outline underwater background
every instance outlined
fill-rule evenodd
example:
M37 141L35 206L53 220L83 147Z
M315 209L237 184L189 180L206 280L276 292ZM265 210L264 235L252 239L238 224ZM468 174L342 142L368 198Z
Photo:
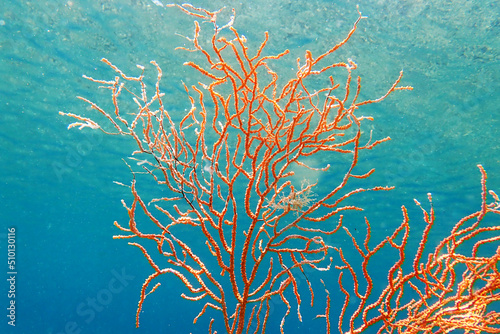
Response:
M138 74L136 64L147 65L155 59L164 70L163 83L171 97L172 109L185 107L186 98L181 81L190 82L182 65L191 55L174 49L186 42L182 35L192 36L194 19L173 8L165 8L147 0L53 1L24 1L1 0L0 15L0 258L3 268L0 333L206 333L210 318L219 314L209 311L193 326L193 320L203 305L180 298L185 288L176 278L164 276L159 289L144 302L140 329L135 329L135 314L141 286L152 270L140 251L123 240L111 239L119 232L112 222L127 223L127 214L120 199L130 200L130 192L112 182L130 183L131 173L122 160L131 154L134 143L87 130L66 129L72 119L58 115L59 111L81 114L89 107L75 96L83 96L104 104L110 99L93 84L82 78L82 74L109 80L115 75L99 61L104 56L128 74ZM428 209L427 194L432 192L437 219L429 247L446 235L458 219L478 210L480 205L480 174L476 165L481 163L488 174L488 189L500 190L500 3L492 0L417 0L407 1L385 0L327 1L258 0L254 1L191 1L193 5L215 10L224 6L236 9L235 27L248 38L250 46L258 46L267 30L270 35L265 54L275 54L290 49L289 57L274 64L282 78L292 77L296 69L296 59L309 50L316 54L329 48L344 38L357 17L356 4L365 17L351 40L330 58L337 62L352 58L359 66L355 74L362 76L362 98L377 98L386 92L403 68L403 84L415 87L412 92L396 92L383 102L363 108L358 114L374 116L375 121L370 123L375 138L391 137L391 141L363 154L358 169L376 168L375 174L359 186L394 185L395 191L360 194L355 200L366 211L345 218L345 223L358 238L364 238L364 215L370 220L373 228L372 239L381 241L401 223L401 205L407 205L413 237L409 252L417 245L424 225L420 209L412 202L415 197ZM324 320L313 318L324 311L324 289L318 284L313 310L305 299L301 308L303 323L298 322L294 306L285 324L285 333L324 333ZM7 236L9 227L16 228L16 327L8 326ZM322 277L332 295L332 333L336 331L338 311L344 297L334 289L339 272L307 273L316 285ZM275 334L285 308L277 308L267 331ZM386 286L387 271L379 274L381 287ZM333 246L341 246L343 235L330 240ZM322 179L322 186L328 187L328 180Z

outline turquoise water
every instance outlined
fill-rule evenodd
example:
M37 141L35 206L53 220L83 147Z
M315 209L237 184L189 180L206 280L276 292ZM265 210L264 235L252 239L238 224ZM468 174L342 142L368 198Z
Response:
M206 333L210 315L201 318L196 326L191 323L201 306L179 298L184 286L174 279L163 279L161 288L147 298L141 317L141 328L135 330L135 312L142 282L151 274L151 268L137 249L111 237L118 232L112 221L127 222L127 215L119 200L130 197L126 189L112 182L128 183L131 175L121 159L128 156L132 148L130 143L90 131L66 130L70 119L60 116L58 111L83 114L88 106L75 98L79 95L107 103L105 95L80 75L110 79L114 74L98 61L104 56L129 73L139 64L147 64L154 58L164 69L168 95L176 102L185 98L179 83L192 79L181 65L190 55L173 50L186 41L180 35L192 35L193 19L176 10L159 7L151 1L3 1L0 13L0 169L2 176L0 187L1 256L6 258L7 227L16 227L16 327L7 325L8 284L2 285L2 333ZM432 192L438 221L434 238L445 235L458 219L479 209L480 175L476 166L480 162L489 174L489 189L500 190L499 4L494 1L298 1L261 0L248 2L216 1L195 1L194 5L214 9L224 6L236 8L235 27L248 38L250 46L258 46L266 30L271 37L266 52L272 55L290 48L290 56L276 66L283 73L294 73L295 59L309 50L316 54L341 40L357 17L356 3L365 16L352 40L335 55L335 61L355 60L359 66L357 74L363 77L363 98L375 98L383 94L403 69L403 85L413 85L413 92L397 92L382 103L367 107L360 113L374 116L373 136L393 138L361 158L360 169L377 168L376 173L364 186L393 185L397 188L389 193L372 193L358 198L374 228L373 238L380 241L401 222L401 205L408 205L416 244L423 226L420 210L413 204L414 197L426 204L426 193ZM324 311L324 294L318 279L323 276L338 307L342 299L334 287L338 273L309 274L318 285L315 306L310 310L307 289L302 306L303 323L298 322L293 308L285 326L286 333L324 332L324 322L313 317ZM345 224L361 238L364 230L363 216L353 215ZM278 308L270 326L280 322L283 310ZM336 311L332 311L332 325L336 325ZM336 246L343 240L339 238L330 240ZM182 103L173 102L172 108L181 108Z

